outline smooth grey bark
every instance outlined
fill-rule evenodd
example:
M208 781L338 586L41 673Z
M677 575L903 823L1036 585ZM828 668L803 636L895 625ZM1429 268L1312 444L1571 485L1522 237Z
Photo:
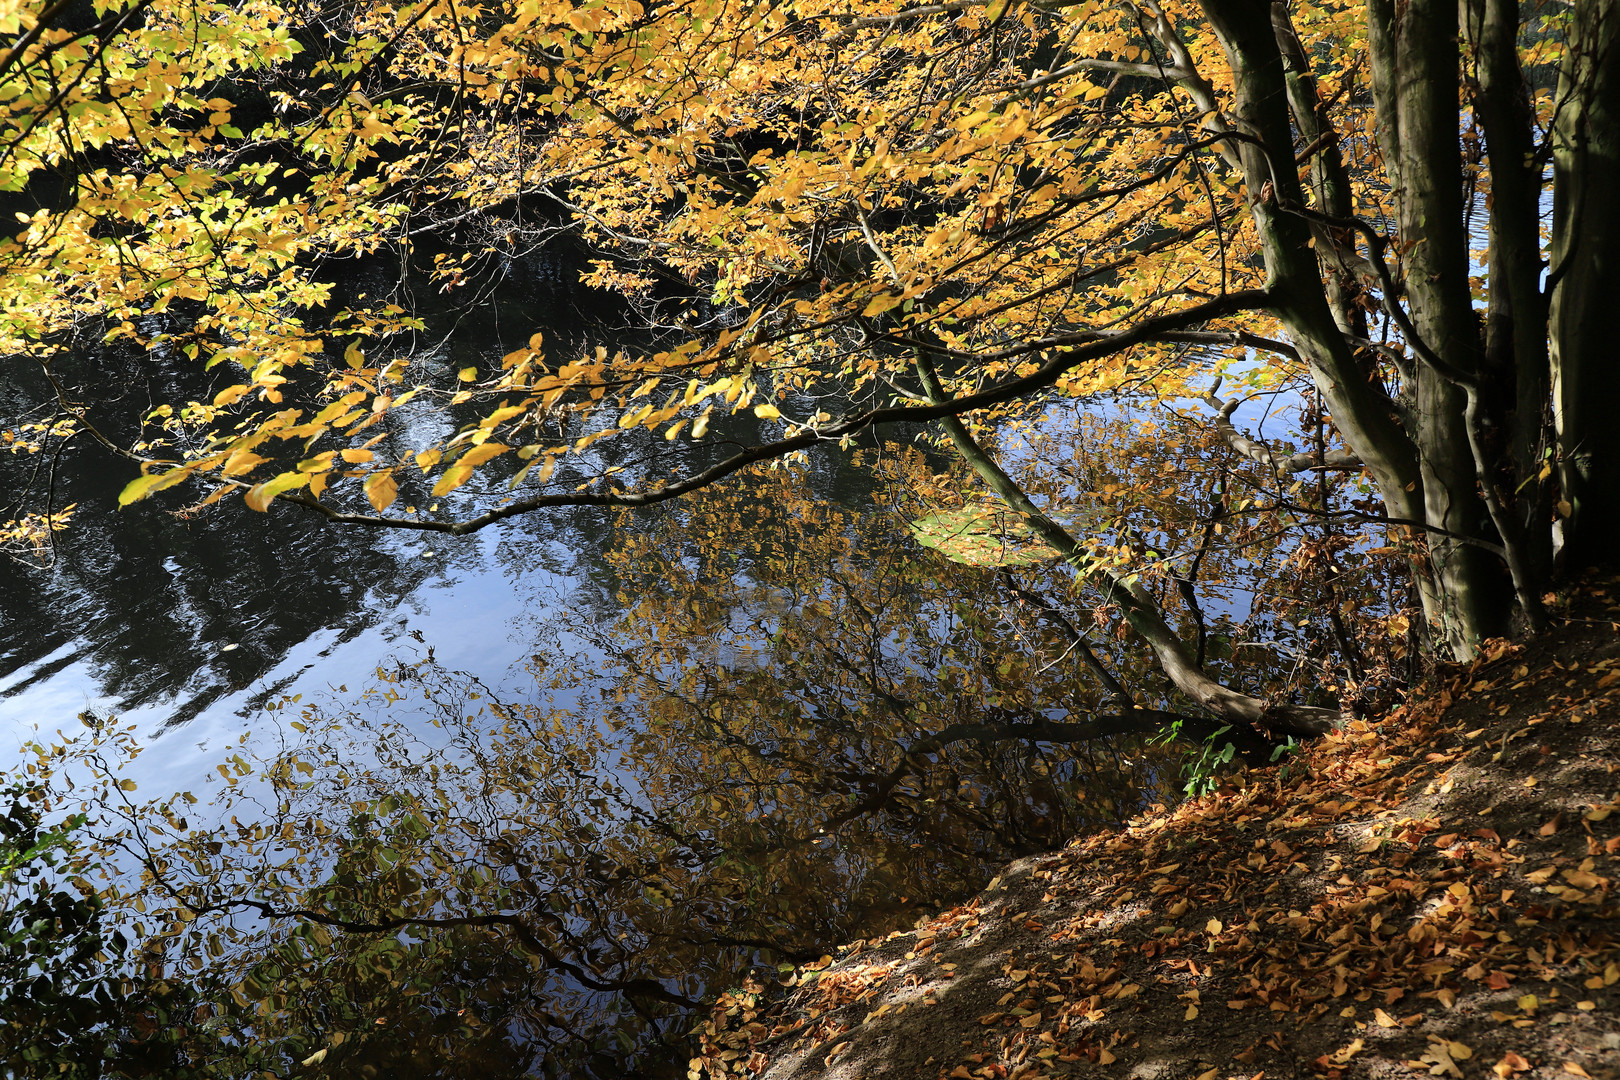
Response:
M1456 91L1461 66L1455 2L1369 3L1369 33L1378 135L1398 211L1400 274L1411 315L1401 308L1402 288L1388 271L1385 239L1349 215L1330 159L1312 163L1314 210L1307 207L1294 162L1294 125L1313 147L1336 138L1324 124L1312 79L1298 69L1307 62L1285 12L1262 0L1204 0L1204 10L1224 48L1234 76L1234 127L1242 134L1245 181L1266 261L1269 291L1290 301L1276 309L1305 356L1346 443L1365 461L1393 518L1424 521L1430 559L1418 582L1427 617L1454 657L1470 658L1482 638L1506 632L1515 596L1531 598L1530 618L1538 609L1515 543L1523 530L1503 508L1482 430L1495 427L1491 414L1480 411L1481 338L1471 299ZM1343 228L1361 232L1386 305L1401 325L1410 351L1405 371L1417 387L1405 411L1354 360L1343 283L1324 282L1310 250L1314 225L1318 250L1325 238L1342 253L1355 251ZM1491 549L1508 550L1517 569L1510 575Z
M1370 15L1369 38L1380 42L1373 52L1390 60L1390 68L1373 67L1375 109L1394 118L1395 142L1381 146L1395 198L1402 249L1401 268L1413 326L1424 347L1467 376L1477 376L1481 366L1479 326L1472 306L1459 135L1457 88L1461 61L1456 0L1409 0L1381 18ZM1462 389L1427 365L1420 365L1412 431L1419 447L1426 521L1453 533L1486 537L1492 530L1480 491L1465 418L1466 398ZM1437 614L1443 636L1458 659L1470 658L1480 640L1509 630L1510 596L1501 564L1477 548L1438 535L1430 539L1430 566L1441 607Z
M1564 513L1565 559L1571 567L1620 564L1620 456L1615 453L1614 412L1620 400L1620 352L1613 324L1620 295L1620 200L1614 188L1620 179L1620 3L1616 0L1576 0L1565 68L1561 74L1553 133L1554 207L1549 281L1551 296L1549 319L1554 416Z

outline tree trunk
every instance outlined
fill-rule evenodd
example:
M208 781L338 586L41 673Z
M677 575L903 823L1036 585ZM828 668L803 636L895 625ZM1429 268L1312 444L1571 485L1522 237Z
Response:
M1454 656L1470 658L1483 637L1506 632L1512 589L1499 557L1453 536L1490 541L1495 533L1481 494L1466 421L1464 391L1432 367L1415 360L1421 350L1408 343L1417 373L1416 403L1409 433L1396 422L1394 403L1356 362L1344 333L1345 314L1331 315L1311 246L1311 231L1297 172L1287 103L1291 101L1302 134L1315 129L1326 139L1309 86L1298 75L1289 86L1283 50L1292 42L1292 28L1262 0L1204 0L1205 11L1225 49L1233 72L1235 128L1259 142L1243 144L1245 180L1268 271L1268 287L1285 301L1277 310L1303 353L1344 438L1368 465L1391 516L1426 522L1429 564L1420 582L1426 615ZM1372 0L1370 38L1379 135L1399 211L1402 263L1416 336L1454 371L1471 380L1479 370L1479 332L1471 301L1459 155L1456 82L1460 69L1456 8L1434 0L1416 0L1400 9ZM1315 168L1320 200L1334 197L1331 160Z
M1458 129L1458 12L1455 0L1410 0L1384 21L1373 19L1368 34L1391 42L1377 53L1394 58L1390 70L1373 69L1377 111L1395 116L1396 144L1382 146L1398 208L1402 269L1413 324L1424 345L1451 366L1470 376L1480 373L1480 330L1472 304ZM1423 475L1425 520L1451 533L1482 539L1492 533L1465 427L1465 394L1428 365L1420 363L1414 427ZM1430 567L1440 599L1439 630L1458 659L1471 657L1480 639L1508 632L1509 596L1500 560L1483 549L1437 534L1430 534Z
M1612 413L1620 399L1620 367L1613 325L1616 302L1620 297L1620 200L1613 189L1620 172L1620 4L1614 0L1576 0L1568 52L1559 85L1553 133L1554 206L1549 283L1551 294L1549 321L1554 414L1564 515L1565 559L1570 567L1620 564L1620 457L1613 449Z
M1535 160L1534 115L1518 52L1519 14L1516 0L1468 0L1464 27L1475 51L1474 104L1484 134L1491 188L1489 262L1490 289L1483 371L1500 390L1490 403L1493 413L1507 418L1510 489L1519 493L1516 521L1528 570L1539 592L1551 577L1552 486L1540 477L1545 453L1550 447L1548 406L1550 382L1546 327L1547 305L1541 286L1540 214L1541 166Z
M1247 191L1262 246L1267 272L1267 287L1278 299L1276 314L1283 320L1331 411L1334 423L1375 479L1391 517L1422 520L1421 484L1414 445L1397 422L1393 402L1361 369L1324 296L1309 222L1284 208L1304 206L1303 193L1294 164L1283 60L1273 31L1270 0L1206 0L1204 9L1225 47L1234 77L1234 118L1239 131L1250 138L1240 144Z

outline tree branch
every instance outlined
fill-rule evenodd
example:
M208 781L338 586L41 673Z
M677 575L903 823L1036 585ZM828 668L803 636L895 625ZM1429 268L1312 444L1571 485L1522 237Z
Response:
M1261 443L1245 436L1232 424L1230 417L1241 402L1237 397L1226 402L1216 396L1222 380L1218 377L1204 397L1204 401L1217 411L1213 421L1217 431L1234 451L1265 466L1280 478L1311 470L1336 469L1355 470L1363 467L1363 462L1356 454L1344 449L1336 449L1323 453L1301 452L1286 456L1277 454Z
M545 508L564 506L637 507L668 501L712 484L750 465L787 456L825 442L844 440L883 423L924 422L1001 404L1048 388L1070 370L1170 332L1226 315L1265 307L1271 298L1263 289L1228 294L1174 313L1147 318L1125 331L1088 334L1086 340L1066 349L1032 373L963 397L938 400L926 405L889 406L871 409L853 418L802 431L788 438L744 449L697 473L646 492L573 492L539 495L513 502L462 522L445 522L340 511L302 492L281 493L277 498L309 509L336 523L466 535L511 517ZM1000 350L1004 354L1026 353L1046 347L1038 343L1014 350Z
M1322 734L1332 729L1338 717L1334 710L1279 704L1245 695L1220 684L1199 668L1181 638L1167 625L1155 601L1106 568L1091 562L1085 549L1057 522L1042 512L972 437L954 411L941 415L955 448L982 479L1017 512L1083 576L1098 578L1109 601L1118 605L1131 627L1147 641L1162 669L1176 687L1211 712L1230 721L1278 734ZM926 393L938 402L945 394L925 350L916 350L916 369Z

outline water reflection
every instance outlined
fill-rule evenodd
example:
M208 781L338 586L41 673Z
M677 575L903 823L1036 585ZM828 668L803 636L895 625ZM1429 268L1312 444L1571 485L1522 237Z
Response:
M366 680L267 708L257 737L219 761L211 786L140 806L117 787L118 757L141 747L115 730L99 737L104 794L93 801L96 841L78 854L145 871L108 889L108 919L134 932L141 984L185 989L150 1037L221 1075L306 1062L309 1075L617 1075L679 1062L689 1006L757 963L816 956L827 943L885 932L976 887L1008 857L1049 848L1165 795L1164 754L1136 733L1088 724L1104 701L1049 620L1006 590L997 574L949 562L911 540L908 482L875 488L876 509L862 512L821 497L812 478L789 471L760 473L607 534L596 598L545 606L525 665L502 682L441 662L436 641L412 642ZM874 476L907 482L929 468L921 454L891 451ZM1061 584L1037 568L1019 579L1026 596Z
M84 709L144 714L152 727L181 725L228 702L230 713L251 710L295 679L314 658L369 634L389 639L400 608L449 563L476 570L484 554L479 544L439 544L430 560L420 542L368 532L337 532L312 516L283 505L267 515L252 513L235 497L207 507L186 507L186 493L117 510L117 496L135 468L82 435L31 462L15 457L0 474L0 503L33 509L78 504L69 532L59 535L50 567L0 555L0 718L52 727ZM502 278L497 289L442 297L417 274L382 259L330 265L333 312L367 296L396 298L426 319L418 336L392 344L422 363L463 366L501 355L541 328L563 351L617 329L623 310L617 299L577 287L578 255L559 243ZM115 439L134 441L139 417L157 402L206 401L232 378L224 369L207 372L174 351L104 342L87 329L85 337L56 362L55 374L97 425ZM0 385L0 414L11 420L49 416L56 405L43 372L24 358L9 358ZM558 570L601 549L599 535L553 552ZM149 334L183 330L187 315L153 316ZM311 641L316 643L289 671L286 660ZM603 527L587 518L575 527Z

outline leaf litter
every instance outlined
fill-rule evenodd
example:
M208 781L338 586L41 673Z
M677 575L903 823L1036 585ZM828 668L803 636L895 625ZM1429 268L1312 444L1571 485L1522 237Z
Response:
M1493 641L1473 665L1444 669L1389 716L1352 722L1275 768L1227 776L1221 789L1172 809L1153 806L1119 831L1082 837L1062 851L1017 861L973 900L920 921L916 930L842 946L838 955L767 981L748 976L696 1028L688 1079L1026 1080L1078 1076L1179 1080L1390 1077L1620 1078L1620 948L1613 938L1615 857L1620 848L1620 583L1590 587L1558 630L1525 646Z

